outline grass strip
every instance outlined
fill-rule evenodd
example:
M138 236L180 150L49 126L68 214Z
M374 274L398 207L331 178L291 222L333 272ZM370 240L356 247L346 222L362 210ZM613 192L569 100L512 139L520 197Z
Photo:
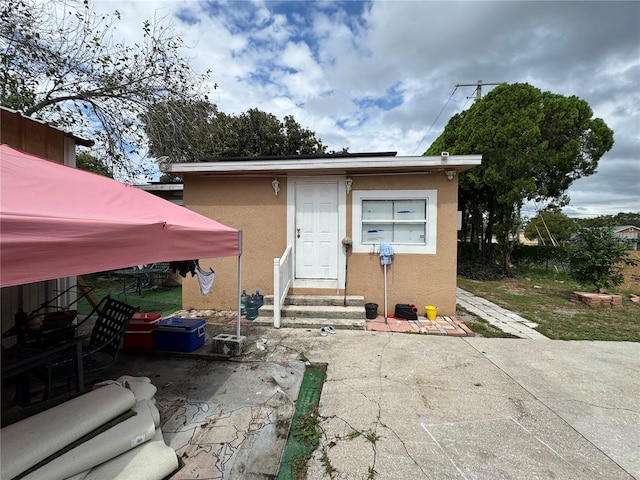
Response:
M317 419L317 410L326 374L327 364L307 364L298 396L289 434L278 473L277 480L298 480L304 478L306 474L308 459L316 448L320 437L320 432Z

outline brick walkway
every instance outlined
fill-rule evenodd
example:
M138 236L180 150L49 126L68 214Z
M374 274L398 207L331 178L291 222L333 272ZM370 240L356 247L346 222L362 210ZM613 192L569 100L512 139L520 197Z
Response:
M474 334L465 324L454 317L444 316L437 317L435 321L430 321L425 318L418 318L418 320L410 320L391 318L387 318L387 323L385 324L384 316L379 316L375 319L371 320L367 320L366 326L368 331L381 331L424 334L461 337L474 336Z
M524 339L544 340L546 337L534 329L537 324L522 317L491 302L458 288L457 293L457 305L483 319L495 327L505 332ZM378 331L399 332L462 337L474 336L473 332L462 322L452 316L438 316L435 321L430 321L423 317L418 317L418 320L408 320L392 318L388 318L385 325L384 315L366 322L367 330Z

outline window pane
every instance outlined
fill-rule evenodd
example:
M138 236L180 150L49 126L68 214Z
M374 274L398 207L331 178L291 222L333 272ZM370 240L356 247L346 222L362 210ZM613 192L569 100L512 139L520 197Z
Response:
M425 245L425 226L422 222L421 224L398 224L394 225L394 243L411 244L416 244Z
M363 200L362 205L362 220L393 220L393 201L387 200Z
M424 220L426 217L426 200L422 199L415 199L413 200L398 200L394 202L394 219L407 220Z
M369 243L392 242L393 236L393 226L390 224L386 224L381 223L377 224L363 224L362 229L362 243Z

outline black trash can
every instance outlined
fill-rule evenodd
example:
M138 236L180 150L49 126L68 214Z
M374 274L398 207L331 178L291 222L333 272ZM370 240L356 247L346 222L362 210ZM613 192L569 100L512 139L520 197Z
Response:
M368 319L374 319L378 316L377 310L378 308L378 304L374 303L366 303L365 305L366 317Z

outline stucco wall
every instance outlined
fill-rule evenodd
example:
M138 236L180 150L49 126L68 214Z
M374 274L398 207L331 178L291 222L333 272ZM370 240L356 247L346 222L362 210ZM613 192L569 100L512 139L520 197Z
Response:
M273 177L237 178L226 178L199 176L185 176L184 206L243 231L244 240L242 285L249 293L257 288L264 294L273 294L273 259L281 256L286 246L286 177L279 177L281 191L276 197L271 184ZM419 174L411 175L353 176L353 190L438 189L437 250L436 255L396 254L387 270L388 310L391 314L396 303L415 304L423 315L425 305L438 305L440 314L451 315L455 313L457 205L457 179L449 182L441 172L435 172L430 175ZM237 258L227 258L201 261L203 267L212 267L217 273L212 291L205 297L200 295L196 281L189 276L183 283L183 303L185 308L205 308L232 309L236 303ZM383 268L377 253L349 253L348 264L347 293L351 295L363 295L366 302L379 303L379 312L383 314L384 296ZM352 236L352 195L347 195L347 236ZM291 293L316 293L335 294L344 292L296 289Z
M387 267L387 293L388 313L392 313L396 303L416 304L419 314L424 314L425 305L436 305L439 309L439 314L451 315L455 314L456 258L457 200L457 181L448 181L442 173L435 173L430 175L395 176L381 177L359 177L354 180L354 189L361 190L384 189L438 189L437 255L408 254L395 254L391 265ZM384 313L384 273L378 253L371 254L350 254L348 260L347 294L364 295L365 301L379 304L379 313ZM351 204L348 196L348 221L347 226L349 235L356 234L351 231Z
M184 176L184 206L222 223L243 230L242 285L249 293L258 289L265 294L273 294L273 259L282 255L286 244L286 178L279 178L281 190L276 197L271 183L274 177L226 178ZM202 308L235 309L237 299L237 257L205 260L200 262L202 267L212 267L216 274L211 292L206 296L201 295L196 281L189 274L183 282L183 308Z

